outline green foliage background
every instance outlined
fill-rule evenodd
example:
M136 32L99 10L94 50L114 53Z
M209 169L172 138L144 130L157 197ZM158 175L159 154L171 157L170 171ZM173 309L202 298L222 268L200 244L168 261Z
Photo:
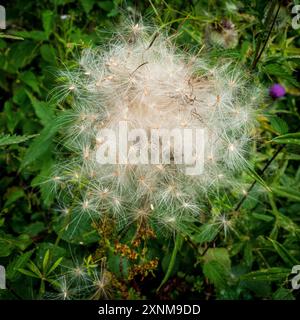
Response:
M0 124L0 162L1 170L0 193L0 264L7 268L7 290L0 290L0 299L32 299L47 298L49 292L58 292L56 281L65 266L74 263L74 259L83 259L87 269L100 270L104 263L111 280L109 298L142 299L146 298L177 299L183 297L193 299L295 299L300 292L291 288L291 268L300 263L300 176L299 89L300 43L299 30L291 28L293 1L206 1L154 0L150 1L44 0L16 0L6 4L7 28L0 35L0 99L1 103ZM130 240L136 230L128 230L127 234L117 234L109 223L98 226L83 222L80 231L76 236L61 232L60 213L47 183L43 183L54 164L60 127L56 120L56 115L61 106L50 102L49 94L56 84L54 73L65 65L70 66L83 48L104 43L121 18L136 11L172 33L177 32L179 45L198 51L203 45L203 51L216 58L223 57L233 58L248 68L266 89L274 83L281 83L287 90L286 96L276 101L266 99L257 131L258 139L252 153L253 173L244 173L245 182L258 181L241 205L237 207L242 195L233 193L227 196L221 194L206 206L207 215L199 224L173 239L144 234L135 246ZM237 45L219 46L210 35L222 37L220 27L223 20L231 20L238 35ZM232 231L225 237L225 230L210 223L210 218L215 212L222 212L228 216ZM278 150L276 157L263 173L263 168ZM268 42L260 58L254 63L267 38ZM271 25L279 3L280 9L275 24ZM101 298L100 294L92 298Z

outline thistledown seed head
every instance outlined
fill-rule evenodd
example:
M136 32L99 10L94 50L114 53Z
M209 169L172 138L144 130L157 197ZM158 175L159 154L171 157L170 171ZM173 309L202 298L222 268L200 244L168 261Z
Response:
M245 167L248 146L255 121L256 108L261 92L246 79L244 71L228 62L216 65L198 56L179 51L170 39L161 32L137 24L125 29L127 34L117 34L106 47L85 50L80 58L77 69L64 71L60 77L66 80L57 96L63 98L70 96L69 101L72 108L67 113L69 127L65 130L63 142L70 151L70 155L55 174L56 179L71 197L63 196L68 201L74 197L82 197L75 203L81 203L82 210L76 209L79 215L87 211L92 219L108 215L117 221L121 227L133 222L141 224L148 223L165 230L177 230L183 223L193 221L202 210L201 194L208 194L211 188L234 184L234 174Z

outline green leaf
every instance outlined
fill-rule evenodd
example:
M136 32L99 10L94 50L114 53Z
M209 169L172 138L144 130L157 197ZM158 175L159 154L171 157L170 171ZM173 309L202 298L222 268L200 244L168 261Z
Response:
M44 223L40 221L36 221L36 222L30 224L24 227L24 232L32 237L34 237L38 235L40 233L46 228Z
M282 119L275 115L273 116L271 116L270 121L272 127L277 133L282 135L287 133L289 129L288 126L288 124Z
M41 278L34 273L26 269L20 268L17 270L21 273L30 277L32 277L40 279Z
M230 258L228 252L226 248L210 248L206 253L203 259L204 259L205 263L212 261L217 261L224 266L225 269L230 270L231 266L231 263Z
M4 103L4 109L6 124L8 129L10 133L13 133L16 127L20 121L21 120L21 116L19 112L14 112L13 109L13 101L11 100L9 100Z
M97 1L97 5L102 9L108 12L112 11L114 9L114 5L113 1L99 1L98 3Z
M10 46L10 50L7 56L7 60L8 64L7 69L11 72L17 72L18 69L24 67L30 63L36 55L37 53L35 49L37 48L37 44L33 41L27 40L23 40L25 41L15 43Z
M207 223L201 226L198 233L193 235L192 238L193 242L198 243L200 244L205 242L209 242L213 241L219 232L220 231L220 227L216 225Z
M170 276L173 270L176 259L177 253L180 248L181 247L183 242L183 238L178 234L177 235L175 241L174 247L170 260L167 271L162 281L157 289L157 293L161 288L165 283L166 283Z
M63 257L60 257L52 266L47 273L47 275L50 275L60 264L63 259Z
M44 10L42 14L42 20L43 26L45 33L47 36L48 38L51 33L53 29L54 21L54 12L49 10Z
M83 244L88 244L93 243L99 241L99 236L96 230L92 226L92 220L89 214L85 213L86 214L79 214L76 212L71 211L68 215L61 215L57 217L53 226L56 233L64 240L70 243Z
M269 215L257 213L252 213L252 216L256 219L267 222L270 222L274 220L274 217Z
M257 271L251 272L240 277L241 280L246 280L265 281L282 281L286 279L292 271L289 269L282 268L278 267L274 267L272 268L259 270Z
M23 169L34 161L38 159L46 153L50 148L52 144L52 139L59 129L61 124L59 120L60 119L54 119L42 130L39 136L35 138L33 142L30 145L25 155L21 164L21 169Z
M55 64L57 58L55 50L51 45L47 44L43 44L40 48L40 52L43 59L47 62L51 64Z
M7 199L4 205L5 208L8 207L19 199L23 197L25 197L25 193L23 189L21 188L15 187L11 187L13 188L8 189L7 193L5 194L5 198Z
M272 298L275 300L295 300L295 298L292 293L292 290L284 288L280 288L273 294Z
M299 261L290 255L290 254L284 246L275 240L269 238L268 240L271 242L274 248L279 255L287 265L291 267L295 265L299 264Z
M50 250L47 250L44 257L42 265L43 272L45 275L48 266L50 254Z
M39 41L46 41L48 38L47 34L45 32L37 30L34 30L30 31L16 31L15 34L16 36L20 37L34 40Z
M217 261L211 261L203 265L203 272L206 278L212 283L219 289L225 288L227 286L228 278L228 270L225 269L224 266Z
M298 133L291 133L279 136L271 140L274 142L281 144L295 144L300 145L300 132L296 132Z
M86 14L88 14L91 10L93 7L95 3L95 0L80 0L80 2Z
M296 188L282 187L273 187L271 188L273 193L280 197L284 197L289 199L293 201L300 201L300 192L297 191Z
M5 232L0 231L0 257L5 257L10 255L14 249L16 249L25 250L32 242L28 235L22 234L17 237L13 237L12 235L4 233Z
M267 184L265 182L256 172L251 166L247 166L247 170L249 175L250 176L266 189L267 191L271 191Z
M23 40L25 39L21 37L8 34L6 34L0 33L0 38L3 38L17 40Z
M32 88L33 91L39 94L40 94L39 86L39 82L36 76L30 71L26 71L20 74L20 80L22 81L31 88Z
M32 94L27 91L26 93L30 99L31 102L36 114L39 118L44 126L47 126L53 120L54 116L53 108L50 104L43 101L40 101L35 98Z
M203 259L204 260L203 271L204 274L209 280L212 283L219 289L225 288L227 286L230 279L231 263L227 249L223 248L210 248L205 255Z
M40 278L43 278L43 276L41 272L38 267L37 267L33 261L29 261L29 262L27 266L32 272Z
M38 135L25 135L21 136L13 135L2 135L4 134L0 135L0 146L10 145L14 144L18 144L26 141Z
M107 258L107 263L109 270L119 277L128 277L129 266L129 262L127 257L124 256L124 257L119 254L116 254L110 250L108 253Z
M19 269L22 269L28 262L30 258L34 251L35 250L32 250L18 256L8 265L6 274L8 280L13 281L17 280L19 276Z

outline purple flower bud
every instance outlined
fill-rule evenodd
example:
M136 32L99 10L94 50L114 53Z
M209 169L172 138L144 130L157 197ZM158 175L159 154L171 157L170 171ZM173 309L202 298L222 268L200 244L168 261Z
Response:
M286 92L284 87L282 85L278 84L275 84L271 86L269 90L269 94L273 99L277 99L285 95Z

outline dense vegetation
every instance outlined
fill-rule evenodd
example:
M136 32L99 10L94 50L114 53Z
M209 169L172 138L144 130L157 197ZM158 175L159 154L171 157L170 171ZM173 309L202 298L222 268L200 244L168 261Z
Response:
M0 265L6 266L7 290L0 290L0 299L142 299L146 298L171 299L293 299L300 293L291 286L292 266L300 264L300 137L299 88L300 44L299 29L292 29L292 1L208 1L154 0L150 1L44 0L16 0L6 4L7 28L0 33L0 96L1 104L0 123L1 127L0 144L1 181L0 186ZM209 56L211 60L230 59L242 66L264 90L265 97L260 105L255 132L256 139L252 142L249 160L251 167L240 174L245 189L221 187L210 196L202 199L203 209L198 221L180 227L172 236L166 237L149 226L133 224L121 232L109 218L96 223L84 218L76 230L62 228L62 218L69 214L57 199L55 186L50 181L60 149L60 135L64 128L57 123L58 116L62 110L68 110L70 101L58 102L51 98L52 92L58 85L57 72L66 66L71 68L82 49L105 43L124 17L136 18L140 14L146 20L159 26L171 35L176 33L176 41L181 48ZM279 91L273 88L270 97L268 89L276 83L280 84Z

